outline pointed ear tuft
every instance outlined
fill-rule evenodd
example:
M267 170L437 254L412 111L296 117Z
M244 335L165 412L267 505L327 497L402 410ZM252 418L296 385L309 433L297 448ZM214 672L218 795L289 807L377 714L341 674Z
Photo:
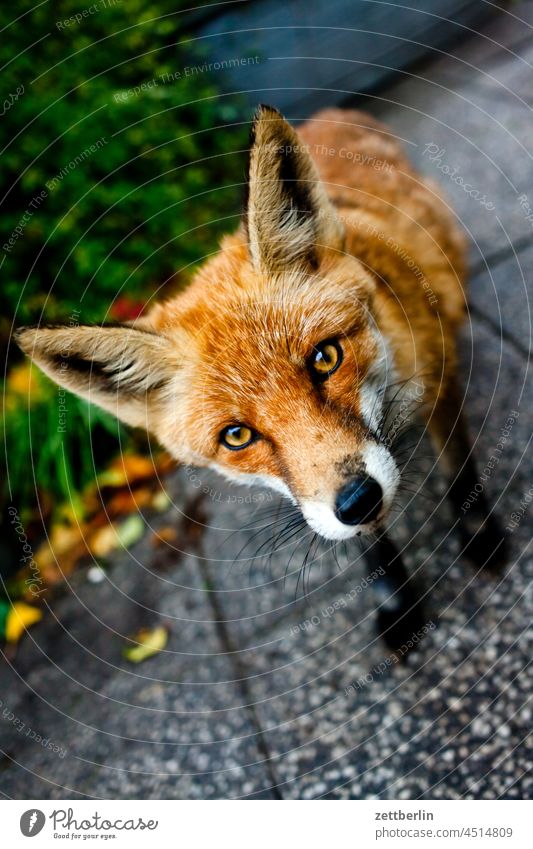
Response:
M296 132L276 109L262 104L257 111L252 128L248 175L248 185L245 212L245 222L252 263L256 269L271 273L300 262L316 268L319 262L321 247L342 247L344 232L342 225L319 179L317 170L309 154L308 147L301 142Z
M151 332L124 325L115 327L67 326L36 328L20 328L15 335L15 340L21 348L44 372L61 386L102 407L129 424L142 427L148 427L149 414L170 383L175 365L170 361L168 340Z

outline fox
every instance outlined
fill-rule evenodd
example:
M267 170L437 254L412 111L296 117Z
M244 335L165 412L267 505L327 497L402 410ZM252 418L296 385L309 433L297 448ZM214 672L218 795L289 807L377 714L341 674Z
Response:
M466 238L436 184L416 172L391 130L365 112L336 108L320 111L295 128L272 106L260 105L252 122L242 221L234 233L224 236L216 253L203 262L184 289L159 302L135 320L112 326L38 326L18 329L15 341L43 372L63 387L112 413L128 425L147 429L178 463L212 469L235 482L268 487L289 499L315 534L332 541L367 538L369 556L378 570L378 630L392 646L414 630L423 617L421 599L389 534L392 509L404 474L399 436L416 420L428 431L449 481L448 492L464 555L479 568L491 568L502 562L505 538L482 492L465 513L459 507L479 483L464 420L458 369L457 335L466 314Z

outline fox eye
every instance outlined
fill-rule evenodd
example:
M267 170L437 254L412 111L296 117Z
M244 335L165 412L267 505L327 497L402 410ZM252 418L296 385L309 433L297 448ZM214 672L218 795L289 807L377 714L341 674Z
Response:
M339 343L334 340L326 340L315 347L309 361L309 366L312 371L314 377L320 382L326 380L338 368L342 361L343 355L342 349Z
M232 450L238 450L246 447L254 440L254 433L249 427L240 424L227 427L220 433L220 442L226 447Z

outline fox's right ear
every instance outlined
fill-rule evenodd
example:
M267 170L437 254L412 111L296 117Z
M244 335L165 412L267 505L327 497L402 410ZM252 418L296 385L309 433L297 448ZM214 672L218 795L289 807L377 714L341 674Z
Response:
M77 326L34 328L22 328L16 332L15 339L19 346L44 372L61 386L107 410L130 425L149 428L150 420L166 391L170 391L171 382L178 366L173 362L168 340L149 331L124 325L115 327Z
M295 131L277 110L269 106L260 106L253 123L250 152L245 222L251 259L255 269L270 273L275 272L297 263L303 263L315 268L318 264L321 247L343 248L344 228L320 181L317 170L308 152Z

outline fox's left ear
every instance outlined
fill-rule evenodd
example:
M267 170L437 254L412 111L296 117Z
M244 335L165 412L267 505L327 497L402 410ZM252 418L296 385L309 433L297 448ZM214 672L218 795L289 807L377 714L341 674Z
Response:
M170 344L165 338L150 331L125 325L115 327L81 326L22 328L17 331L15 340L24 352L50 377L61 386L94 403L131 425L150 429L152 420L170 387L179 365L171 361Z
M288 265L304 263L313 268L318 266L320 252L324 247L343 248L344 228L320 181L316 167L296 132L275 108L268 106L259 106L253 125L249 162L248 187L245 220L252 263L256 269L269 273L281 270Z

